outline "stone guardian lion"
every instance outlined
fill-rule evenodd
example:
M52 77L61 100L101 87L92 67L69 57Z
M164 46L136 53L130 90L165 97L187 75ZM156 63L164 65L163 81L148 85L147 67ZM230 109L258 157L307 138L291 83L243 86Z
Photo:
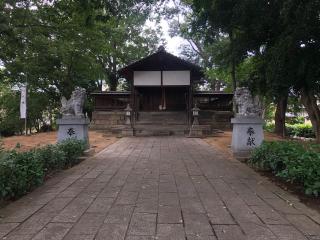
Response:
M260 117L262 114L262 109L261 104L258 97L253 98L251 93L249 89L245 87L241 87L243 88L237 88L234 95L235 101L237 108L237 115L239 116L252 117Z
M86 95L86 91L84 88L76 87L74 91L73 91L70 99L68 100L63 96L61 100L62 107L61 108L61 112L64 118L65 117L75 116L78 117L84 117L83 111L83 107L85 100Z

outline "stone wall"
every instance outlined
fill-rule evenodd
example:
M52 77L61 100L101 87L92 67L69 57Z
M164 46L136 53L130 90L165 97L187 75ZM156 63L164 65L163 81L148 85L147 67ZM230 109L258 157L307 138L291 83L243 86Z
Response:
M221 111L205 110L201 110L199 114L199 123L202 125L210 125L212 129L227 130L231 130L232 126L231 123L231 119L233 116L233 112L229 111Z
M120 128L121 129L125 123L125 118L124 111L94 111L92 115L92 120L91 122L90 129L97 130L108 130Z
M98 130L102 130L106 132L112 132L116 133L120 131L124 126L125 122L125 118L124 111L94 111L92 117L92 121L89 129ZM200 112L199 121L201 125L210 125L212 129L227 130L231 130L232 126L231 125L231 118L233 117L233 113L229 111L202 110Z

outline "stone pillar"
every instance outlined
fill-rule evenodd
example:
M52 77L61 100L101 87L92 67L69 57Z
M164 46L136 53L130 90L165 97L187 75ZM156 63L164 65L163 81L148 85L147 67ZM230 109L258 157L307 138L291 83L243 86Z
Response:
M88 118L75 116L64 116L63 118L59 119L57 119L58 131L58 142L60 142L67 139L74 138L80 140L84 140L87 144L89 148L89 143L88 126L90 122Z
M252 150L257 147L261 145L262 141L264 140L263 125L263 120L259 117L253 117L239 116L230 120L233 125L232 142L231 147L235 157L239 158L243 158L245 159L249 157Z

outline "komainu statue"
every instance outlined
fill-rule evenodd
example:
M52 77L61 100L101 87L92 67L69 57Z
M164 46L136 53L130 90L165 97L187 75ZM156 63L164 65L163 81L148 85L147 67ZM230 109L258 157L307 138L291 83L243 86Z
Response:
M251 93L249 89L247 87L243 87L241 88L237 88L234 95L235 101L237 108L237 116L256 117L260 117L262 114L262 109L261 104L258 97L253 98Z
M61 102L62 106L61 108L61 112L64 118L65 117L75 116L78 117L84 117L83 111L83 107L85 100L86 95L86 91L84 88L76 87L74 91L73 91L70 99L68 100L64 97L62 97Z

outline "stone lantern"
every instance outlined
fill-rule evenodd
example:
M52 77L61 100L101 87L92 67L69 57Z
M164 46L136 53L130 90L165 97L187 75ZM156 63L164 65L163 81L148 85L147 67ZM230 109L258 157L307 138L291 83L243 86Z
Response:
M200 110L197 106L197 105L196 103L193 109L192 107L192 111L193 121L192 125L199 125L199 118L198 120L199 116L199 112Z
M191 109L192 112L193 122L189 132L189 137L203 137L203 129L201 125L200 127L199 120L199 114L200 110L197 106L195 103L194 108Z
M125 112L125 117L126 119L125 124L127 125L131 125L131 117L132 109L128 103L127 106L124 110Z
M124 110L125 114L125 125L123 129L122 128L122 133L121 135L125 137L129 137L134 135L133 130L133 128L131 122L132 109L128 103L127 106Z

